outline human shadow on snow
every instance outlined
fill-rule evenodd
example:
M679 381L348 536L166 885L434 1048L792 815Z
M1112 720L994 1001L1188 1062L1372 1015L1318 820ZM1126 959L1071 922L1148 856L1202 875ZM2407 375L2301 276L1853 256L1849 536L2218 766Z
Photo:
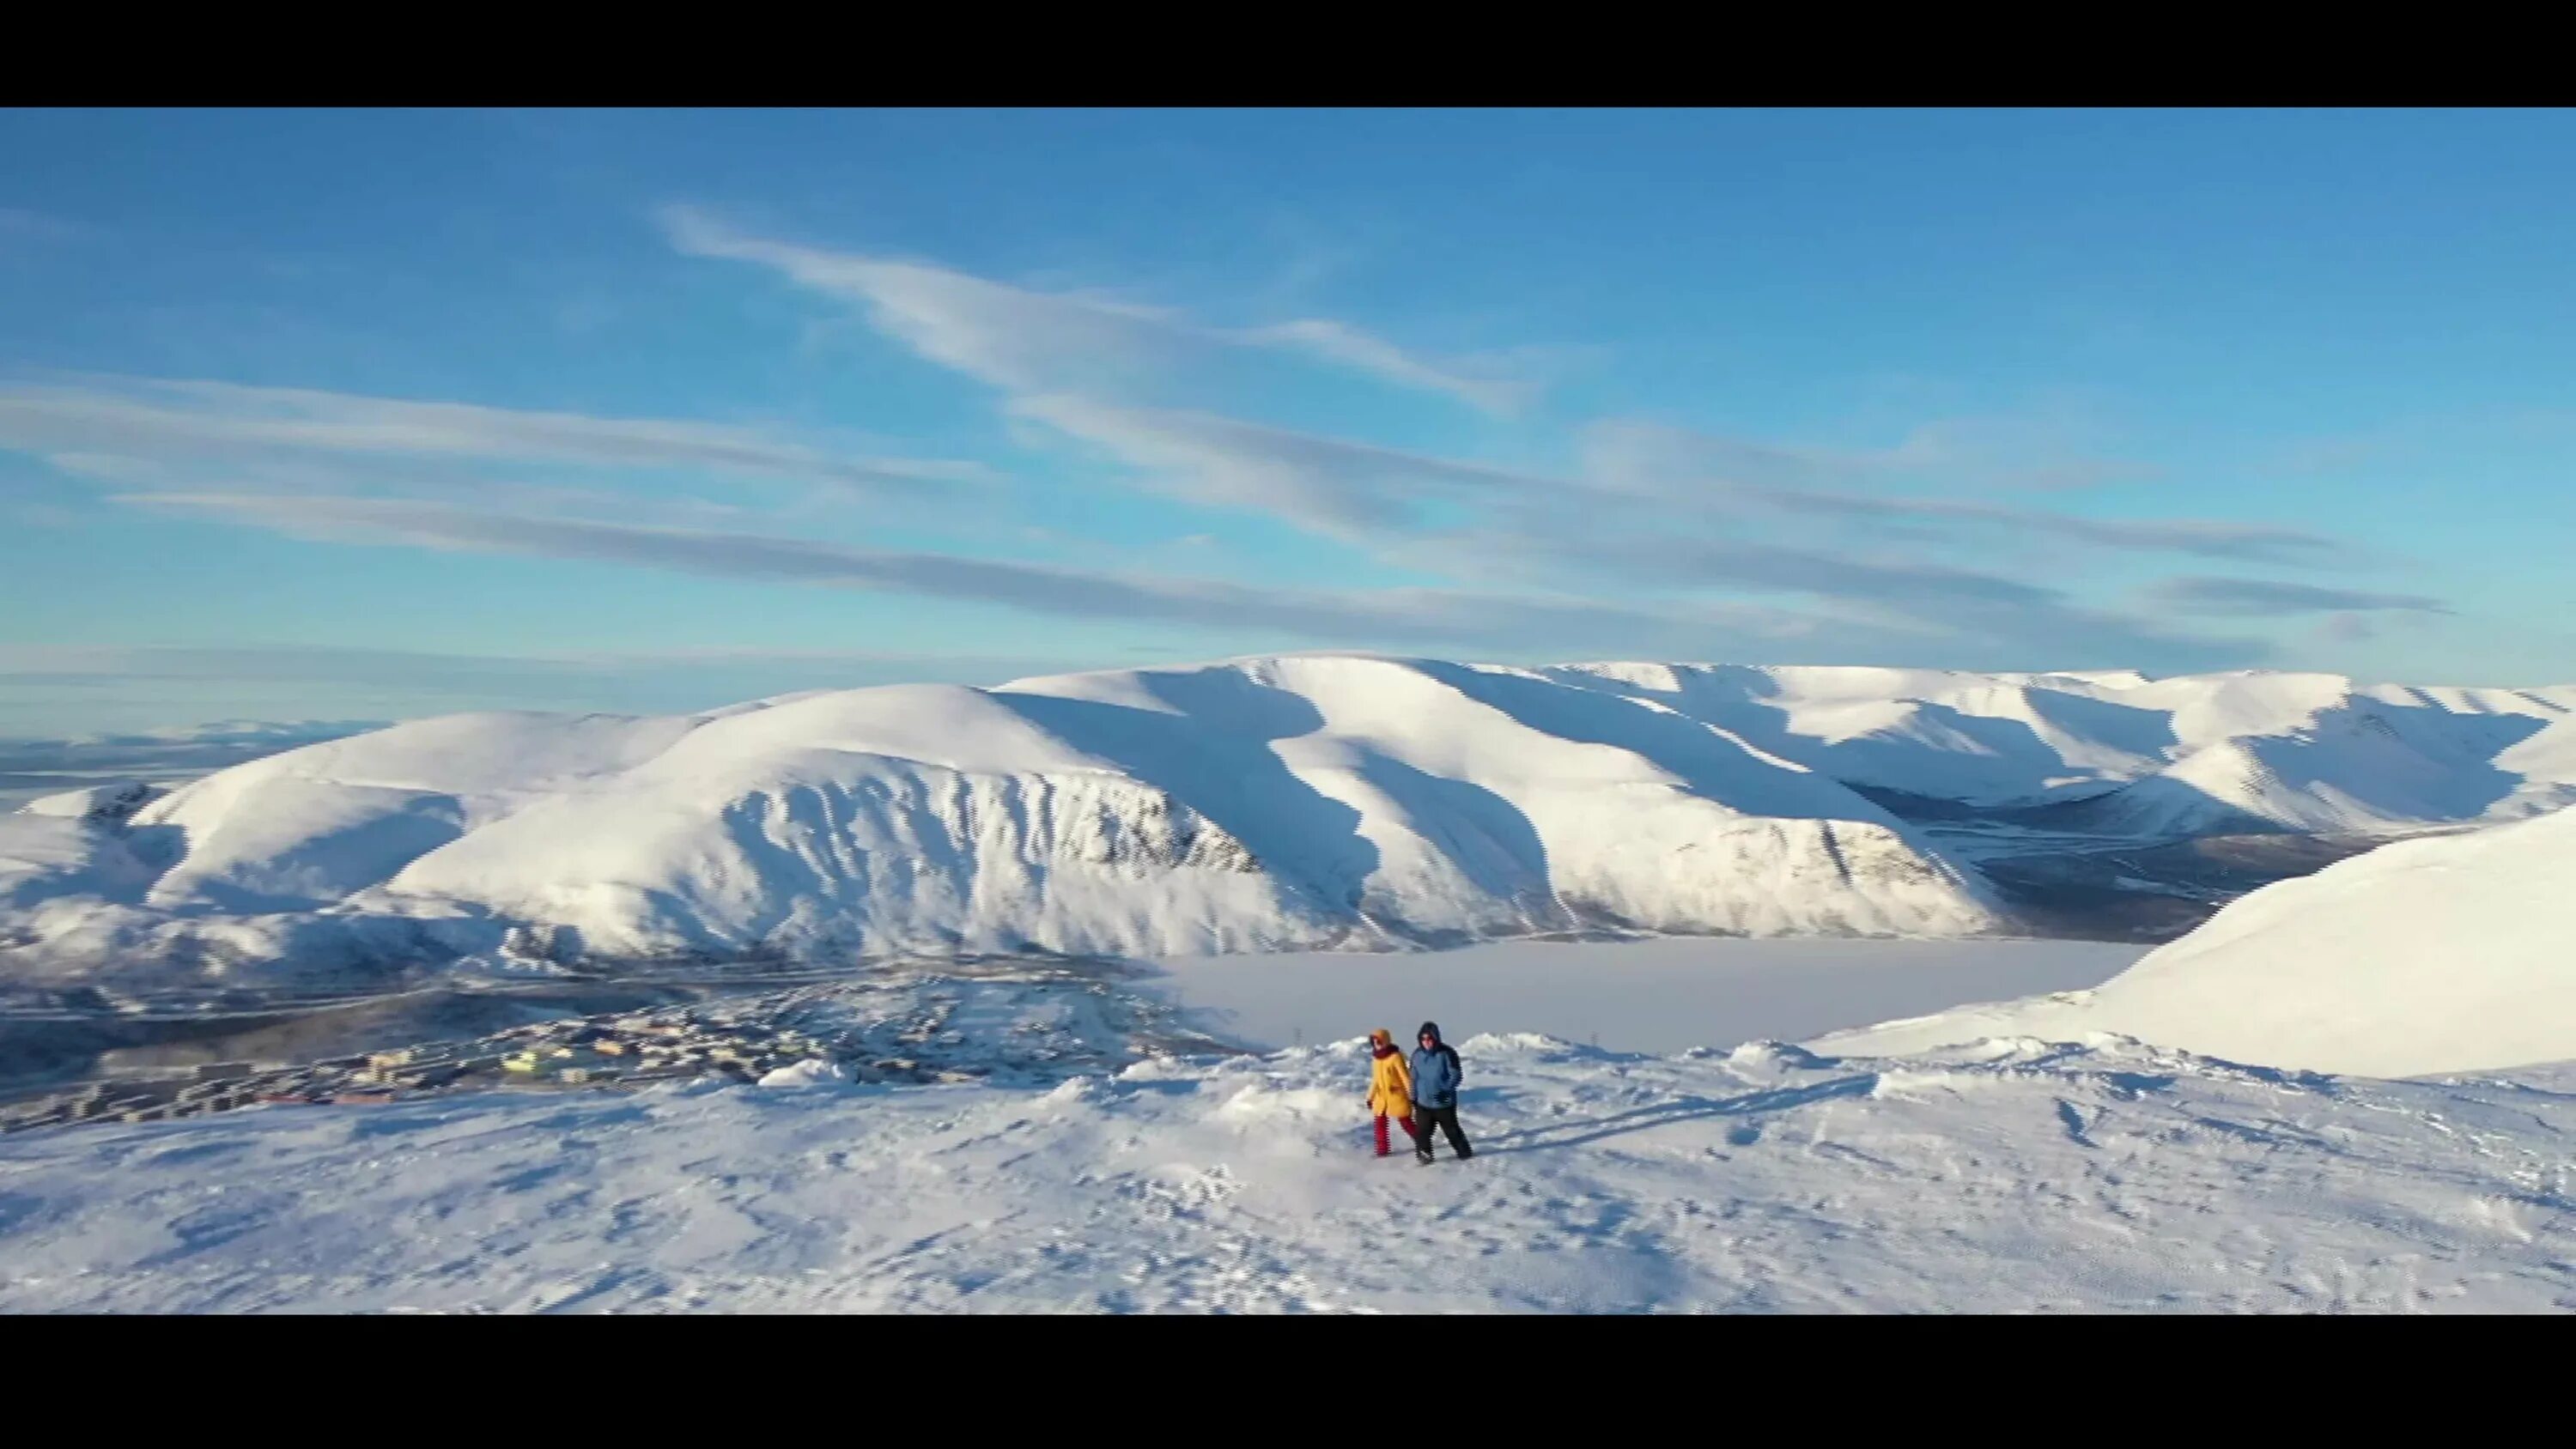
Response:
M1813 1103L1868 1094L1879 1080L1874 1074L1860 1074L1806 1086L1769 1089L1726 1098L1686 1097L1593 1119L1551 1123L1489 1134L1488 1145L1478 1144L1479 1156L1574 1147L1685 1121L1787 1110Z

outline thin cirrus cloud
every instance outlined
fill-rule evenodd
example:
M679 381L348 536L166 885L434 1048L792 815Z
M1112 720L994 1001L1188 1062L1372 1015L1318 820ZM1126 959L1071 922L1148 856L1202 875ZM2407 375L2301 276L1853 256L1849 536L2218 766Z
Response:
M2273 525L2190 519L2110 519L2002 504L1979 498L1914 496L1868 491L1860 485L1892 477L1931 474L1968 486L2013 486L2033 476L2105 478L2135 474L2134 467L2065 450L2047 431L1962 423L1925 425L1888 450L1863 451L1794 447L1710 435L1658 424L1620 421L1595 424L1584 437L1585 475L1610 496L1739 511L1746 507L1833 520L1932 527L1961 526L1993 534L2062 539L2114 550L2169 553L2300 566L2323 566L2350 559L2350 545L2324 534Z
M2039 607L2063 598L2059 591L2004 576L1937 564L1874 560L1784 545L1729 538L1675 535L1612 537L1569 530L1552 535L1488 540L1496 549L1525 551L1596 574L1621 573L1633 581L1684 587L1746 587L1872 604Z
M1607 484L1655 492L1677 481L1716 478L1736 487L1796 490L1848 486L1865 479L1904 475L1943 476L1989 488L2060 491L2153 473L2142 465L2097 455L2080 446L2081 428L2037 414L2029 416L1950 417L1916 424L1890 447L1837 448L1777 443L1721 436L1643 419L1606 419L1589 426L1582 441L1588 472Z
M1442 394L1488 412L1508 412L1525 403L1534 389L1526 381L1477 375L1428 359L1342 321L1312 318L1234 329L1199 324L1177 311L1100 297L1028 290L927 263L827 250L752 236L690 206L672 206L660 213L665 233L682 254L761 265L812 291L862 306L873 323L929 360L1014 392L1047 392L1097 380L1106 368L1172 368L1213 349L1242 348L1298 353L1405 388Z
M2260 617L2324 613L2349 614L2376 612L2450 613L2443 600L2426 596L2358 591L2278 581L2211 577L2187 577L2162 581L2149 592L2154 602L2170 610L2207 616Z
M1017 397L1010 405L1013 416L1041 422L1104 450L1159 482L1165 492L1196 502L1263 512L1313 531L1346 537L1406 527L1415 522L1418 504L1431 498L1489 499L1500 494L1551 491L1562 485L1509 471L1197 412L1122 407L1066 393Z
M1685 590L1744 590L1804 596L1843 623L1878 628L1890 639L1910 639L1913 647L1867 656L1873 662L1921 662L1937 655L1954 661L2005 660L2042 655L2061 660L2126 658L2170 670L2238 667L2266 657L2269 648L2258 641L2200 635L2081 604L2062 590L1990 573L1936 564L1846 556L1779 544L1672 533L1613 534L1572 526L1552 531L1532 524L1519 531L1426 541L1397 551L1400 558L1455 572L1475 568L1532 577L1619 578L1630 585Z
M1874 655L1925 646L1927 635L1752 606L1713 604L1629 605L1586 599L1416 588L1337 592L1256 587L1216 580L1134 576L935 554L872 550L779 537L494 514L402 500L225 494L134 494L118 500L135 506L218 517L299 537L388 541L424 547L621 563L719 577L857 588L997 605L1041 614L1199 625L1212 621L1347 647L1356 640L1390 640L1512 650L1579 648L1715 657L1747 639Z
M2139 520L2101 519L1966 500L1886 497L1842 493L1759 490L1748 496L1774 509L1839 517L1961 523L2004 531L2069 539L2117 550L2177 553L2207 557L2300 565L2327 564L2351 552L2341 541L2305 530L2204 520Z
M1580 508L1596 523L1637 506L1682 505L1659 522L1666 534L1707 535L1746 510L2071 540L2102 548L2305 565L2333 562L2346 551L2338 541L2298 529L2210 521L2099 519L1969 499L1911 498L1852 491L1852 482L1915 471L1974 476L1998 487L2134 476L2136 466L2079 454L2046 422L1968 418L1920 426L1892 449L1848 451L1772 446L1639 423L1599 423L1590 433L1578 478L1558 480L1205 413L1107 403L1092 384L1116 368L1172 364L1215 343L1304 349L1391 381L1459 396L1496 411L1509 407L1505 384L1459 377L1348 324L1310 320L1234 332L1204 327L1166 309L1015 288L947 268L790 244L752 236L690 207L665 209L663 226L683 253L758 263L809 289L862 304L872 323L929 359L1011 391L1010 412L1108 451L1170 497L1266 514L1340 540L1421 528L1424 502L1443 498L1473 510L1508 502L1516 518L1487 521L1504 532L1526 527L1555 504ZM1760 587L1838 578L1868 586L1905 575L1819 556L1796 580L1777 580L1771 551L1706 542L1659 550L1676 561L1656 570ZM1941 595L1990 586L1978 572L1922 565L1910 577ZM1539 523L1528 539L1542 551L1567 538L1562 517ZM1596 560L1630 578L1631 562Z
M573 464L612 469L664 468L759 475L865 493L930 492L987 477L980 465L948 460L843 456L747 427L692 421L604 417L192 380L119 378L87 380L82 385L0 387L0 449L63 459L92 476L133 476L137 465L239 462L285 456Z

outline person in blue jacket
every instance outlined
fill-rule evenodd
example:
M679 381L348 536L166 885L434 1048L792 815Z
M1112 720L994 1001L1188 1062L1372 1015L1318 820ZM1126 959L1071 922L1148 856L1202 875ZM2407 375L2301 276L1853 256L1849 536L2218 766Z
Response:
M1411 1054L1412 1086L1415 1109L1415 1140L1417 1161L1427 1164L1433 1160L1434 1125L1444 1132L1457 1159L1466 1160L1474 1154L1457 1116L1458 1091L1464 1074L1456 1051L1442 1041L1437 1023L1425 1021L1419 1030L1417 1047Z

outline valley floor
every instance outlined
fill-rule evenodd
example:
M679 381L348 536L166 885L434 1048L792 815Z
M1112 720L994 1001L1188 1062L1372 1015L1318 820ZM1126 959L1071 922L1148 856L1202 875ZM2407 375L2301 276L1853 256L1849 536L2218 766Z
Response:
M1771 1044L1643 1057L1525 1035L1463 1038L1473 1161L1372 1160L1360 1105L1367 1065L1356 1041L1248 1057L1160 1058L1034 1085L659 1086L632 1095L487 1093L370 1107L268 1107L184 1122L34 1131L0 1139L0 1310L220 1311L279 1310L1594 1311L2563 1310L2576 1307L2569 1164L2576 1137L2576 1066L2444 1083L2322 1078L2232 1066L2106 1038L2075 1047L2009 1042L1900 1059L1834 1060Z

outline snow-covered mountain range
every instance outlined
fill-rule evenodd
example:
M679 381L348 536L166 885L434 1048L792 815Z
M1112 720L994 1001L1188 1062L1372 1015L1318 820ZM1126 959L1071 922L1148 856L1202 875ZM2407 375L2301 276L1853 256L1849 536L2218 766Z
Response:
M1946 812L2153 837L2245 830L2399 830L2539 814L2576 798L2576 691L2370 688L2325 675L1977 675L1904 670L1602 664L1537 669L1329 654L1029 679L993 688L897 686L785 696L684 717L465 715L413 722L240 764L166 793L115 785L42 800L0 822L0 970L24 980L201 971L243 980L446 962L1030 950L1147 955L1416 944L1612 927L1679 933L1965 935L2012 930L2010 914L1973 865L1947 857L1910 818Z

